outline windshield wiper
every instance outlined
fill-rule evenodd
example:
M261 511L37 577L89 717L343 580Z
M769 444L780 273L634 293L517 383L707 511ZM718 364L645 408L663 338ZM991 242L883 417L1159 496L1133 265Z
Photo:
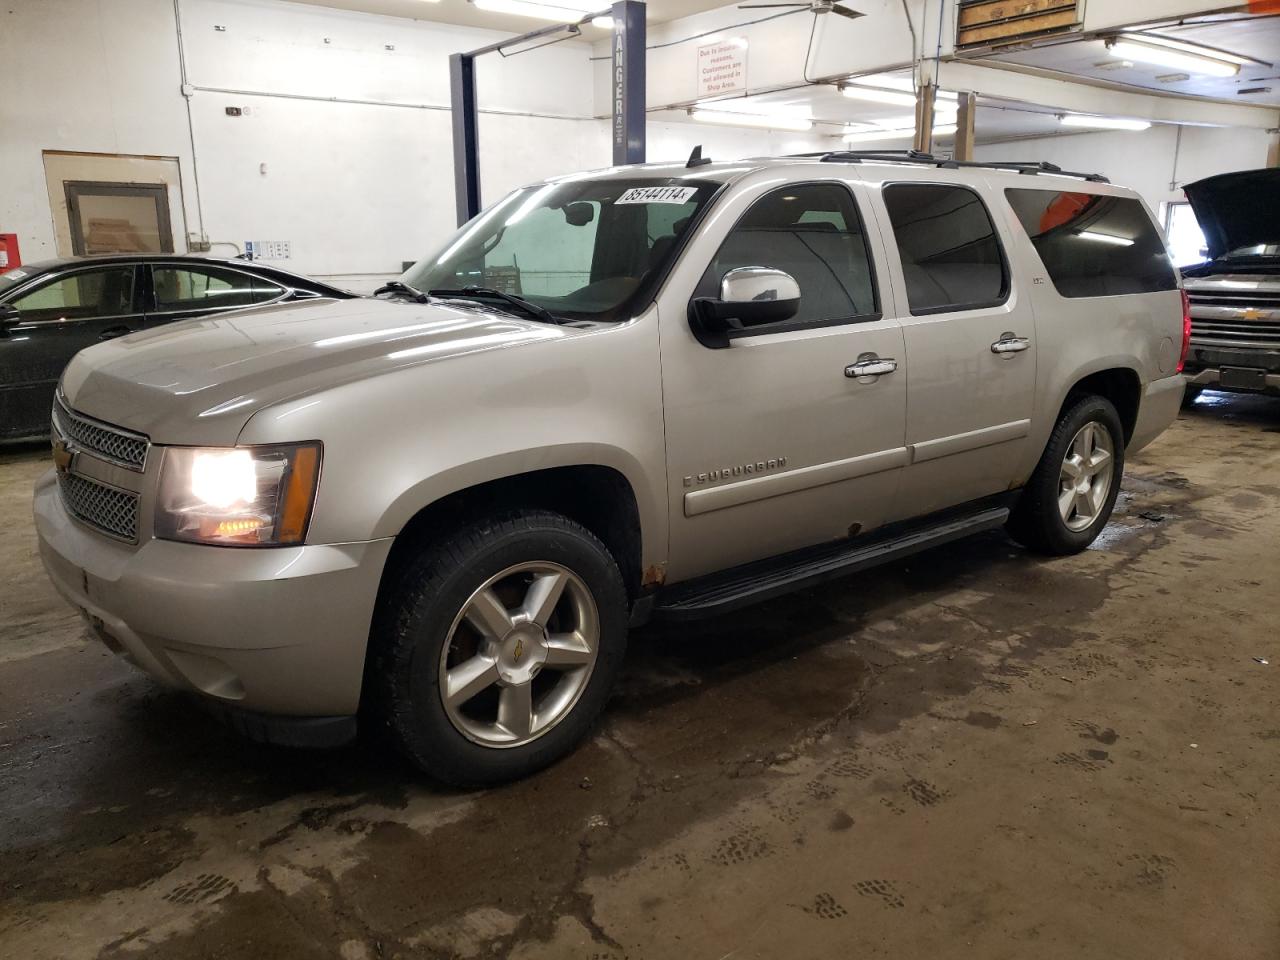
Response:
M469 285L461 289L433 289L429 291L430 296L460 299L488 299L497 300L515 308L528 315L544 322L560 325L564 320L556 316L546 309L522 297L491 288L473 285Z
M391 293L409 297L419 303L427 303L430 299L429 295L402 281L394 280L388 282L375 290L373 295L378 296L385 293Z

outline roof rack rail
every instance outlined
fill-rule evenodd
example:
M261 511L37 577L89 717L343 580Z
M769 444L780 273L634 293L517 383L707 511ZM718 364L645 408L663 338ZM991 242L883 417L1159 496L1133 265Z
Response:
M932 166L943 169L982 168L1014 171L1022 175L1051 174L1082 179L1091 182L1110 183L1109 179L1102 174L1067 171L1053 164L1045 162L1003 161L962 161L936 157L930 154L912 150L892 151L842 151L810 153L791 155L798 158L817 157L822 162L854 163L873 162L913 163Z

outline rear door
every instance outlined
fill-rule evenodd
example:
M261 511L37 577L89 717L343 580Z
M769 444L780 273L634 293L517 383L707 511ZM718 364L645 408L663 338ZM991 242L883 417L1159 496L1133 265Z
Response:
M81 349L141 328L144 320L139 309L138 270L133 263L68 270L14 292L6 301L19 314L0 338L0 436L9 437L42 435L48 431L51 406L56 385L66 364Z
M1010 262L1011 239L1005 218L993 215L985 184L961 184L931 170L906 173L884 169L877 195L890 249L898 257L899 312L910 369L907 391L906 444L910 453L895 511L898 518L916 516L1006 490L1019 476L1029 446L1036 385L1036 332L1031 302Z
M177 261L173 263L155 263L150 266L147 293L146 325L150 327L192 317L205 316L272 302L287 295L288 290L281 285L246 272L216 264Z

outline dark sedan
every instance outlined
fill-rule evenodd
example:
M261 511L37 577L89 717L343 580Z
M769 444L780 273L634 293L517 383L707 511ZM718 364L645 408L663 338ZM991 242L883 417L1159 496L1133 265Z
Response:
M0 440L47 435L54 392L61 372L75 353L94 343L174 321L262 305L317 298L346 299L354 295L334 287L255 262L183 256L133 254L59 259L34 263L0 274Z

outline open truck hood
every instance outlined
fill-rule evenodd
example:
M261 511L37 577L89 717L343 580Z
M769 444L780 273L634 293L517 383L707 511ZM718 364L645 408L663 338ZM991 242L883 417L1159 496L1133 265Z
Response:
M1233 250L1256 245L1280 243L1280 167L1220 174L1186 185L1184 190L1206 239L1210 257L1216 259Z
M63 375L62 388L71 407L92 417L145 433L155 442L201 445L231 445L250 416L271 404L408 367L432 363L470 353L575 336L583 331L510 317L494 311L436 301L426 304L370 299L294 303L178 322L96 345L78 353Z

